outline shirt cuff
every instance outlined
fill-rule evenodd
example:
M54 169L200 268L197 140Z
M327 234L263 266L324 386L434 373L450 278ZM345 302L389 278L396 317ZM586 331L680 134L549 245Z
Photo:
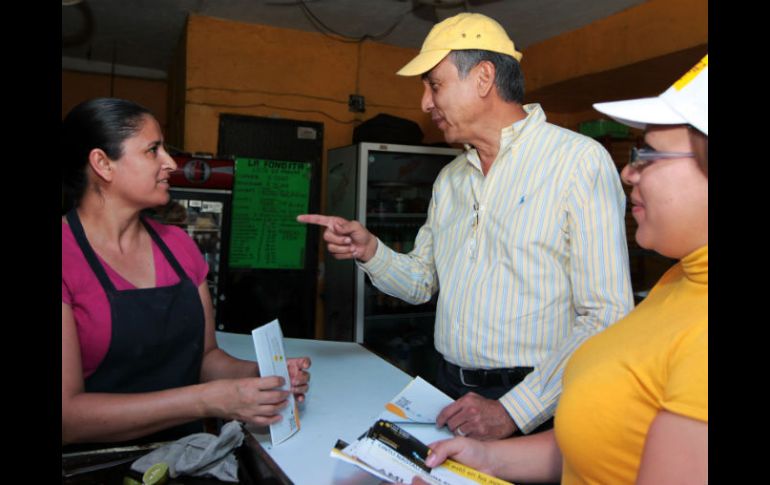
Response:
M500 402L511 417L519 430L525 434L530 432L549 419L551 416L546 408L541 402L537 394L524 383L520 383L499 399Z
M376 278L385 273L390 266L392 257L390 249L378 238L377 241L377 248L373 257L368 262L362 262L356 259L356 265L366 272L371 278Z

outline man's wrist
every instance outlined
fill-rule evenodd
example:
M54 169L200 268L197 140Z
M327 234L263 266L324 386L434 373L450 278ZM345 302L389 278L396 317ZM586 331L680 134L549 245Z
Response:
M516 421L513 416L503 402L502 398L497 400L497 401L504 411L509 420L512 430L508 437L513 436L517 434L522 434L520 429Z
M367 244L362 258L358 258L362 263L366 263L372 259L375 255L377 250L378 244L378 240L376 237L372 236L371 240Z

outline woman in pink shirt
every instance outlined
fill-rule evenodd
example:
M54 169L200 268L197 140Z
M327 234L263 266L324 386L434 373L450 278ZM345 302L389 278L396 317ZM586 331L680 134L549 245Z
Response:
M166 440L201 431L200 420L207 417L234 419L263 427L280 419L278 413L287 403L288 392L279 390L284 381L278 377L260 377L256 363L233 358L217 347L210 294L205 279L208 267L193 241L181 229L147 220L140 215L143 209L164 205L169 199L169 175L177 166L165 149L159 124L148 110L132 102L113 98L98 98L79 104L67 115L62 126L63 195L74 207L62 219L62 440L64 444L126 441L139 439ZM310 359L288 359L292 391L300 402L308 388Z

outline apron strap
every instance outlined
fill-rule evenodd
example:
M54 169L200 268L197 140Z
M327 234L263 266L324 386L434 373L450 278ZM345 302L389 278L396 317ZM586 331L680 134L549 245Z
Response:
M104 288L108 295L113 292L117 291L97 257L87 239L82 225L76 210L77 209L73 208L67 213L66 217L72 232L88 263Z
M73 208L67 213L66 217L73 234L87 261L99 280L103 287L108 293L117 291L97 257L87 239L81 222L75 208ZM141 222L174 270L181 281L190 279L173 254L157 233L143 217L140 217Z
M182 282L183 281L189 278L187 274L172 253L165 243L151 226L145 219L146 218L140 216L140 219L149 234L165 256L167 260L175 271Z

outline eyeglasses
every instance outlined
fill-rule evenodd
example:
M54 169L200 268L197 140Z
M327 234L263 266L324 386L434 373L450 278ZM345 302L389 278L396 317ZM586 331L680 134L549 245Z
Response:
M655 161L662 159L685 158L690 158L695 157L695 154L691 152L664 152L646 148L640 148L632 147L630 153L630 157L628 165L633 169L638 171L653 163Z

